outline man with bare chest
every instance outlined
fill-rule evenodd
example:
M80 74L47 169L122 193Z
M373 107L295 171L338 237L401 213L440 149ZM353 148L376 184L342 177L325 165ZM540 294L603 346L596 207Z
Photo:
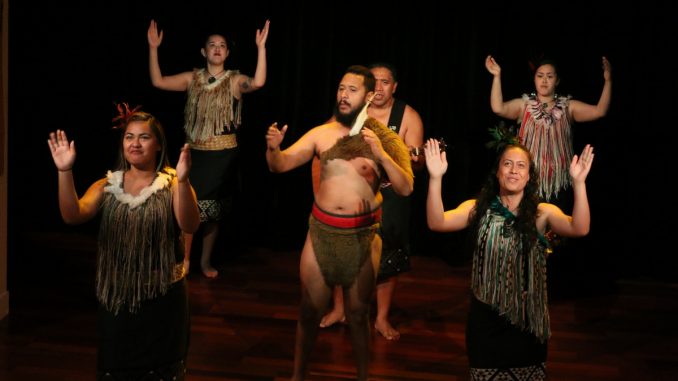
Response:
M382 250L376 288L377 311L374 327L386 340L399 340L400 334L389 320L389 313L399 275L410 270L410 230L411 212L410 197L403 197L397 194L388 182L382 182L380 192L383 198L382 205L382 218L380 226L380 236L382 240ZM423 146L423 122L416 110L400 99L394 97L398 84L398 76L395 68L387 63L376 63L368 66L375 78L375 94L367 112L369 116L380 122L396 133L409 148ZM321 319L320 327L329 327L336 323L345 321L343 294L341 288L336 287L334 291L334 301L332 310ZM422 168L424 164L423 156L413 154L411 157L413 170ZM319 171L319 164L314 159L314 185L317 189L316 175Z
M353 349L356 355L358 380L368 380L369 306L374 291L381 250L381 239L377 233L380 221L382 196L379 191L381 182L387 178L397 194L406 195L412 193L413 179L408 150L400 138L374 119L368 119L356 135L349 134L352 125L374 91L375 79L371 72L363 66L350 66L339 83L334 113L335 121L313 128L288 148L281 151L280 146L287 128L278 129L276 124L268 128L266 158L271 172L286 172L307 162L318 156L321 162L320 180L309 222L309 232L301 254L300 273L302 288L302 299L297 331L293 380L305 379L307 361L317 336L320 321L331 300L333 287L338 284L343 288L346 314L351 330Z

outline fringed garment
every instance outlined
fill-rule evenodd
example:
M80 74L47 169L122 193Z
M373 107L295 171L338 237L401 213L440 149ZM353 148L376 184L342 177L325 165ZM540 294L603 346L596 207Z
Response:
M514 325L532 333L544 343L550 336L549 318L547 306L546 262L546 240L541 236L529 253L524 253L523 247L527 244L514 228L515 216L503 206L497 197L481 220L476 249L473 257L472 290L477 299L492 306Z
M185 130L189 143L196 142L204 142L216 136L222 135L225 129L230 132L240 126L242 102L236 101L233 92L232 80L239 72L231 69L211 84L207 82L209 75L205 69L194 70L193 80L187 91L187 99L184 112L185 118Z
M185 131L190 145L193 163L191 174L191 181L197 196L201 222L216 222L221 220L231 211L235 194L239 183L237 162L238 152L236 130L240 127L242 102L235 99L233 92L233 78L240 73L231 69L211 84L208 81L209 75L205 69L194 70L193 80L187 91L187 101L185 107Z
M472 283L473 296L466 331L467 350L473 380L505 379L510 380L544 380L547 342L550 335L549 317L547 308L546 257L547 242L540 234L536 243L525 242L525 238L520 236L514 227L516 217L496 198L481 220L473 260ZM524 245L529 245L533 248L525 254Z
M122 306L126 304L131 313L137 311L141 302L164 294L174 279L174 269L181 252L172 206L172 193L170 188L173 174L158 173L152 184L142 190L137 197L124 192L123 187L124 171L108 172L108 185L104 189L104 195L98 245L97 294L99 301L107 310L117 313Z
M375 119L370 117L365 122L363 127L372 130L380 141L384 150L394 161L399 166L409 175L413 176L408 148L399 136ZM335 159L339 159L348 160L359 157L364 157L376 162L376 159L373 154L369 145L364 140L362 134L358 134L353 136L348 135L341 138L329 149L320 154L321 167L329 161ZM378 164L378 175L381 181L387 181L383 167ZM379 191L380 181L372 184L372 189L375 194ZM321 173L321 182L322 180L322 171Z
M98 316L99 341L97 379L140 379L158 374L181 380L185 372L185 363L188 347L190 322L187 295L187 285L183 277L181 233L174 216L172 198L171 183L175 175L173 170L168 169L158 173L152 184L145 188L136 197L124 192L122 171L107 173L108 184L104 189L100 230L99 234L96 289L100 305Z
M546 111L547 104L540 102L534 93L529 95L524 94L525 109L521 120L518 135L521 143L527 147L532 154L539 176L539 186L538 195L544 200L548 201L557 195L560 190L567 189L570 185L569 167L573 153L573 145L570 119L568 110L570 97L555 97L556 102L550 111Z

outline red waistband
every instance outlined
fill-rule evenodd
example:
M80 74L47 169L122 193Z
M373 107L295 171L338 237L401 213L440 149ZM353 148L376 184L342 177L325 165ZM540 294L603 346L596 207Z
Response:
M381 221L381 216L382 212L381 207L373 211L366 214L350 216L343 216L331 214L322 210L314 203L312 209L312 214L316 219L322 223L333 227L342 228L357 228L370 226Z

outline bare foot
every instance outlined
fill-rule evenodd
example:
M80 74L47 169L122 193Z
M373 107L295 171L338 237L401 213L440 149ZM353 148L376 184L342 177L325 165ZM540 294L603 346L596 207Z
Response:
M215 278L218 276L218 272L216 269L209 265L202 265L202 271L205 276L209 278Z
M392 340L395 341L400 339L400 333L392 326L388 320L384 320L382 321L375 321L375 328L382 336L388 340Z
M346 319L344 314L342 310L333 309L321 319L319 326L322 328L327 328L337 323L346 324Z

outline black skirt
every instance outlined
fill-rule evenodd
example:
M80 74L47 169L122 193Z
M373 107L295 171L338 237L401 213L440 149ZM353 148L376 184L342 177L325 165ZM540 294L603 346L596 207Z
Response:
M182 374L185 370L185 360L188 352L190 323L186 278L174 283L165 295L143 302L136 313L130 313L126 305L115 315L100 305L98 315L99 343L97 357L97 379L104 379L113 375L115 379L131 379L148 373L167 372Z
M379 283L383 282L392 277L411 270L410 257L410 235L411 203L409 197L400 196L396 194L390 185L380 189L383 197L382 210L383 211L380 232L382 239L382 251L377 281Z
M191 184L195 190L200 210L201 221L218 221L224 218L232 208L234 195L239 187L239 175L237 163L238 147L214 151L191 149L192 168L189 176Z
M543 373L545 378L545 365L547 354L547 342L542 342L533 334L514 325L490 306L472 297L470 305L466 330L466 341L467 353L472 373L480 371L481 373L504 372L511 374L518 372L532 372ZM538 376L530 379L543 379ZM474 379L484 379L475 376Z

